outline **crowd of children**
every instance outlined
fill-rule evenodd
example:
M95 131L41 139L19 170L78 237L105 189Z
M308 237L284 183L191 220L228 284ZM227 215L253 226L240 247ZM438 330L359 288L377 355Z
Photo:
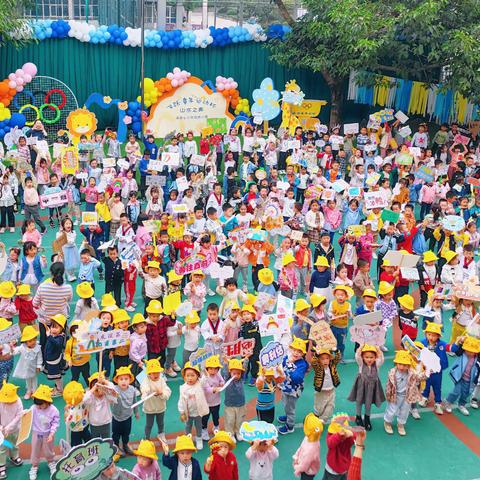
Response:
M69 431L72 447L95 437L112 438L117 448L116 461L127 455L138 456L133 473L143 480L161 480L158 450L152 441L154 426L163 452L161 463L171 471L170 479L199 480L205 472L211 480L235 480L240 477L234 451L247 417L248 387L255 391L257 420L276 425L279 435L288 436L300 419L296 409L306 390L313 391L312 412L303 420L305 438L293 458L294 476L312 480L320 470L320 438L325 425L328 452L323 479L354 479L351 446L363 446L364 430L372 431L371 406L384 409L384 431L391 436L395 419L399 436L405 436L408 416L420 419L419 407L427 407L433 389L433 410L439 416L457 410L467 417L480 401L480 298L478 252L480 237L480 197L477 193L480 145L477 137L459 131L458 125L442 125L430 143L425 123L412 137L403 138L398 121L360 128L359 134L340 134L341 126L315 131L264 131L247 126L240 137L236 130L195 140L192 132L177 135L160 146L151 134L142 143L132 134L122 146L114 133L80 138L78 175L63 174L60 159L27 143L24 136L1 159L0 234L22 224L22 247L5 234L5 263L0 282L0 332L18 322L20 337L0 348L0 432L14 445L23 408L17 389L25 387L24 401L34 400L30 480L36 480L40 458L46 458L51 472L55 471L54 438L61 421L52 398L64 396L66 422L76 417ZM273 465L284 441L282 436L276 447L274 440L253 441L246 453L250 479L273 479ZM359 368L349 395L356 426L350 426L348 414L334 414L342 372L352 353ZM97 331L129 339L98 353L85 352L81 333L98 318ZM267 317L272 315L280 325L273 337L285 353L275 366L261 364ZM167 441L172 414L184 423L185 434L177 438L172 457ZM163 151L178 154L178 166L154 170L149 161L161 160ZM49 194L67 190L69 201L45 210L40 205ZM202 467L192 455L203 448L206 440L212 452ZM241 354L228 355L228 348L240 339L251 346ZM176 407L170 399L174 377L182 376ZM142 438L131 437L133 417L144 424ZM55 239L48 245L42 214L46 212ZM6 446L0 447L0 478L6 478ZM8 452L14 466L23 463L15 447ZM121 159L120 166L104 166L105 158ZM123 478L112 476L117 466L111 465L101 478ZM72 286L79 300L70 308ZM451 336L446 343L446 326L451 319ZM387 346L393 344L397 352L389 358ZM141 441L135 451L128 445L131 440ZM387 381L382 384L380 370L388 371Z

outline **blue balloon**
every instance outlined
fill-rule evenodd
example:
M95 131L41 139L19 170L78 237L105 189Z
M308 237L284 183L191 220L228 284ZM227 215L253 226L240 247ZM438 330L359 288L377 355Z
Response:
M116 44L118 45L122 45L122 41L121 38L117 38L115 41Z
M94 37L91 37L90 41L92 42L90 43L97 44L99 43L99 40L95 35Z
M120 37L123 41L127 39L128 38L128 34L124 31L120 34Z
M26 122L26 118L23 114L17 113L13 113L10 118L8 123L12 126L16 126L20 128L24 127Z
M141 131L142 126L141 122L136 122L132 123L132 129L134 133L137 133Z

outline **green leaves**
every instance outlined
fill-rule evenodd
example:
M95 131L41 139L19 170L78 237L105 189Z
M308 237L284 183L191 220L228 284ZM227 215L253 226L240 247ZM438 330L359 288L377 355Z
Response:
M23 18L23 10L25 6L31 6L29 0L0 0L0 46L1 46L8 42L13 43L18 46L26 42L27 35L25 35L27 29L29 28L27 23Z

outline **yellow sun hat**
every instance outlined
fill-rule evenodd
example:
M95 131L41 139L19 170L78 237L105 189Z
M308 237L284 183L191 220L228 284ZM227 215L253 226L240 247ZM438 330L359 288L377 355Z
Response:
M315 351L318 356L325 354L329 355L332 360L334 357L334 356L330 349L325 348L321 348Z
M377 294L376 294L375 290L368 288L363 291L362 297L368 297L377 298Z
M441 325L434 322L428 322L427 320L427 325L425 329L424 328L424 333L431 333L436 334L440 336L442 335Z
M185 317L185 323L188 324L193 324L198 323L200 322L200 318L197 311L193 310L192 311L188 313Z
M96 380L99 380L100 376L101 373L104 378L105 374L105 370L102 371L93 373L88 379L88 381L89 387L91 383Z
M63 328L65 328L65 327L67 320L65 315L61 314L57 314L51 317L50 316L50 320L54 322Z
M20 341L22 342L26 342L32 340L37 337L38 337L39 333L40 332L33 327L34 326L28 325L24 328L24 329L22 333Z
M113 324L115 325L121 322L126 321L130 321L130 317L127 312L123 309L120 309L120 308L112 312L113 316Z
M238 370L245 371L243 364L243 362L241 359L237 359L233 358L228 360L228 370Z
M26 295L30 295L31 293L31 289L30 285L26 284L22 284L17 287L17 296Z
M181 372L182 376L183 377L184 377L187 369L190 369L195 371L200 377L201 373L198 365L196 365L192 366L190 362L191 361L187 361L184 366Z
M393 363L406 365L410 366L412 365L412 361L410 353L404 350L400 350L395 352L395 356L393 362Z
M16 291L16 288L13 282L9 281L5 281L0 283L0 297L5 298L11 298L15 295Z
M235 449L236 445L236 443L228 432L219 430L221 431L216 432L214 436L208 441L208 444L211 445L215 443L220 443L220 442L228 444L231 450Z
M350 298L354 295L354 292L352 288L348 286L344 285L336 285L333 290L333 294L337 291L344 291L349 299Z
M258 271L258 278L261 283L266 285L270 285L273 283L274 279L274 275L271 269L267 268L263 268Z
M161 373L164 371L158 359L152 359L146 361L146 374Z
M147 269L150 268L152 268L160 270L160 263L157 261L149 261L147 264Z
M438 258L434 252L429 250L423 253L423 262L426 263L436 261L438 260Z
M381 295L385 295L393 291L394 290L394 286L388 282L384 281L380 281L378 290L378 294Z
M407 294L404 295L398 298L398 301L401 306L408 310L413 311L414 309L414 299L411 295Z
M131 371L131 365L127 366L123 366L117 369L116 372L115 376L114 376L112 381L117 382L118 377L124 375L128 375L130 379L130 383L134 383L135 378Z
M275 372L274 368L272 367L263 368L260 362L256 362L259 364L259 375L266 376L274 376Z
M167 272L168 283L173 283L171 282L179 281L183 279L183 275L179 275L174 271L176 270L169 270L171 271Z
M160 301L158 300L151 300L146 310L147 313L157 314L161 314L163 313L163 309Z
M174 447L173 453L176 453L182 451L190 451L194 452L197 451L197 450L193 442L191 435L181 435L176 438L175 449Z
M144 316L140 313L136 313L133 317L131 324L131 326L137 325L142 323L146 323L146 320Z
M115 300L112 294L111 293L107 293L101 296L101 307L113 307L113 306L117 307Z
M206 360L205 364L205 368L222 368L222 366L220 362L219 355L213 355Z
M244 304L241 309L241 313L245 311L248 312L253 313L251 314L256 315L256 311L254 307L253 306L248 304Z
M384 267L387 267L392 266L391 261L387 259L388 260L383 260L382 265L380 266Z
M290 343L289 348L299 350L304 354L306 354L306 346L308 342L301 339L297 337L294 337L292 342Z
M323 431L323 421L319 418L313 413L309 413L305 418L303 427L305 435L309 440L318 440L318 439Z
M457 253L451 250L447 250L449 251L444 252L442 256L446 259L447 263L448 263L454 258L458 255Z
M84 386L83 388L82 384L76 381L71 381L64 386L63 393L63 398L67 405L72 405L74 406L79 404L82 400L85 393Z
M257 299L257 296L250 293L247 293L247 299L245 303L245 304L250 305L254 305Z
M377 354L377 347L368 344L364 344L361 350L361 353L365 353L370 352Z
M294 256L290 253L287 253L282 259L282 266L285 266L291 263L297 262Z
M3 403L12 403L16 402L19 397L18 396L17 391L19 387L19 386L9 383L7 383L5 379L2 386L0 390L0 402Z
M53 401L52 396L52 389L49 387L45 385L39 385L37 389L35 391L32 396L32 398L50 403L54 402Z
M472 337L467 335L462 345L462 350L477 354L480 353L480 339Z
M313 293L310 297L310 301L313 308L316 308L323 303L326 303L327 300L325 296L319 294Z
M298 299L295 304L295 312L298 313L300 312L311 308L311 306L305 299L301 298L302 299Z
M230 301L227 305L230 309L231 310L240 310L240 307L238 303L234 301Z
M198 269L198 270L193 271L191 274L192 278L195 274L196 275L204 277L206 276L204 272L203 271Z
M85 281L77 285L76 290L77 295L81 298L84 299L90 298L94 296L94 291L90 283L90 282Z
M142 439L139 444L137 449L133 451L134 455L143 457L155 460L158 460L158 455L157 457L155 445L152 441L148 440L144 440Z
M12 322L6 319L7 318L0 317L0 331L2 331L12 326Z
M319 256L316 260L314 264L314 266L318 266L327 267L327 268L330 266L328 260L325 256Z
M349 415L345 413L336 413L332 418L330 424L328 428L328 433L333 434L341 433L345 431L345 427L349 427Z
M82 324L82 320L73 320L68 327L69 332L72 333L71 331L73 327L78 327Z

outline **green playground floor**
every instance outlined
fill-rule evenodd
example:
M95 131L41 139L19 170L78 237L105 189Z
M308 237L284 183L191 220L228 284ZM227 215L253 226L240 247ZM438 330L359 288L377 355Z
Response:
M480 479L480 411L471 410L471 417L464 417L456 411L440 418L427 409L421 411L422 419L417 421L409 418L406 428L407 436L401 437L397 435L389 436L383 430L383 408L377 409L373 406L372 415L373 430L367 436L363 468L363 479L378 479L467 480ZM281 454L274 467L274 478L293 479L292 456L304 438L301 424L303 417L313 409L313 375L310 371L305 382L305 390L297 405L297 427L294 433L280 437L277 445ZM353 344L348 344L346 354L348 363L339 367L341 383L336 392L336 410L355 415L354 405L346 400L357 372L357 367L353 360ZM177 410L178 390L181 379L168 380L173 393L168 403L165 423L167 435L181 432L183 427ZM245 458L246 443L242 442L235 451L239 464L241 479L248 479L248 463ZM393 345L390 335L387 345L389 349L381 374L383 384L392 365ZM143 414L139 421L134 421L131 439L132 443L143 438L144 420ZM19 468L9 467L9 477L28 478L29 462L26 458L26 464ZM49 229L42 242L49 260L51 253L51 246L57 227ZM1 239L7 247L17 245L20 236L18 228L16 234L4 233ZM135 464L135 457L119 460L119 466L129 468ZM41 464L38 479L49 479L47 464ZM448 375L444 375L443 393L445 397L452 385ZM206 447L195 457L203 464L210 450ZM255 397L255 389L245 385L247 399L252 402ZM322 467L326 455L325 432L321 438ZM56 435L56 443L66 435L63 424ZM98 299L103 292L103 282L98 281L96 290ZM135 299L143 311L143 304L138 286ZM56 398L55 404L62 412L64 403L62 398ZM277 416L284 413L280 402L276 407ZM24 396L24 384L20 381L19 395ZM169 471L162 467L163 478L168 478ZM450 325L447 321L445 337L449 336ZM220 301L218 297L207 297L207 301ZM25 455L29 450L29 445L24 445L22 451ZM64 378L65 383L71 379L69 371ZM96 368L96 363L91 362L91 372ZM27 409L32 401L23 401ZM181 359L180 348L176 358ZM315 478L322 478L322 473ZM46 381L42 374L42 381Z

